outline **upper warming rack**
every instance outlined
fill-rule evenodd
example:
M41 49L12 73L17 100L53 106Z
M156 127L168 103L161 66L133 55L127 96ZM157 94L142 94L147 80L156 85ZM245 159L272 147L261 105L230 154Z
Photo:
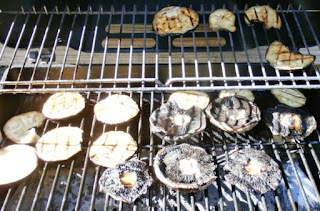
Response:
M271 67L265 59L266 50L272 41L277 40L282 42L294 51L299 51L304 54L319 54L320 43L315 29L312 25L311 19L320 15L319 10L308 10L301 6L295 7L291 5L284 7L280 4L275 8L282 19L282 29L265 29L262 24L247 25L244 20L244 11L249 7L239 8L235 4L233 8L227 8L235 14L237 31L233 33L224 31L220 32L212 32L208 27L208 18L211 12L218 8L213 5L209 6L199 5L189 5L199 14L200 24L194 31L178 36L170 36L160 37L153 32L152 23L154 14L161 9L158 5L151 6L147 5L130 7L124 5L120 7L114 7L104 8L103 6L71 9L67 6L63 8L32 7L28 9L21 7L21 11L1 11L2 27L0 57L1 74L0 89L1 93L51 92L68 90L86 92L91 91L137 91L204 90L237 89L265 89L290 87L301 88L320 88L320 75L317 60L308 68L294 72L281 71Z

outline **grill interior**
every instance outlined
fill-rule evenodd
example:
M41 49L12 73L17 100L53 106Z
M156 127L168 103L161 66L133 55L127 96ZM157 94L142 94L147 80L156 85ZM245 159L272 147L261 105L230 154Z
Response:
M157 151L167 145L164 140L150 133L148 118L151 112L160 106L173 90L203 90L208 92L212 101L217 95L217 91L223 89L252 89L256 97L256 102L262 111L277 104L268 90L274 88L308 88L302 90L308 100L306 106L302 108L308 111L320 122L319 102L319 92L320 82L318 62L300 72L284 72L273 69L264 59L267 46L274 40L279 40L294 49L309 54L316 54L320 46L316 31L309 20L320 15L318 10L305 9L302 5L285 7L281 5L275 6L283 21L281 30L266 30L260 25L248 26L244 23L243 14L248 5L241 8L236 5L227 9L235 12L237 29L236 33L220 32L216 33L207 30L208 15L216 8L216 5L192 5L200 17L200 26L193 32L180 36L158 37L152 31L151 23L153 16L161 7L154 5L110 7L94 6L70 8L64 7L22 8L18 11L1 11L0 16L9 21L2 23L5 28L0 55L0 64L2 68L0 106L7 111L1 116L0 123L2 127L9 118L17 114L33 110L41 111L43 103L51 93L59 91L79 91L87 100L85 111L74 118L56 122L48 120L38 131L40 135L58 126L80 126L84 131L82 151L67 161L50 163L41 161L37 169L27 178L14 184L0 187L0 210L124 210L128 209L141 210L149 209L190 210L230 210L234 209L253 210L295 210L305 208L310 211L320 207L319 180L319 134L318 129L301 143L275 142L263 121L251 131L245 134L232 134L221 131L208 123L206 130L196 137L189 139L188 143L201 146L211 153L217 166L216 173L218 177L207 190L194 194L190 194L169 190L154 177L154 182L147 193L131 204L125 204L99 192L98 180L104 169L93 164L88 158L88 146L103 132L114 130L128 131L137 142L139 147L135 157L148 163L150 172L153 176L153 158ZM274 159L280 163L283 179L278 190L261 195L245 193L225 181L223 168L229 152L249 146L266 151ZM97 121L93 114L93 104L113 92L122 92L131 96L139 105L141 109L139 116L129 123L116 126L104 125ZM12 144L11 140L5 139L1 146ZM30 62L29 55L36 52L37 56Z

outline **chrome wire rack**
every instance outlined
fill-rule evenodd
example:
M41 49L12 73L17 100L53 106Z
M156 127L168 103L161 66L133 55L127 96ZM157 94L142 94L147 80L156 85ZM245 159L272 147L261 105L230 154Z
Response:
M308 54L318 55L320 44L316 32L311 23L309 16L315 17L320 14L318 10L307 10L301 6L294 8L291 4L284 9L280 4L276 8L283 22L280 30L273 29L267 30L261 25L247 25L244 21L244 11L249 6L228 8L235 13L237 30L235 33L225 32L213 32L208 29L208 17L211 12L216 9L214 5L208 8L202 5L196 10L200 18L200 25L195 31L179 36L159 37L152 31L152 23L153 15L159 10L159 6L151 6L146 5L142 8L135 6L129 8L125 6L121 8L105 8L101 6L95 9L90 6L71 10L67 5L64 9L42 7L38 10L34 7L28 10L22 7L20 11L1 11L0 15L7 23L1 27L8 31L2 36L3 42L0 53L0 63L3 72L0 84L2 88L0 92L53 92L61 90L86 91L105 91L120 90L125 91L182 90L257 89L265 89L289 87L302 88L320 88L320 78L317 59L310 67L303 70L294 72L280 71L271 67L265 60L265 54L269 44L274 40L282 41L293 50Z
M147 122L151 112L157 108L169 96L155 92L145 93L130 93L129 95L138 102L141 109L139 116L129 124L120 126L105 125L96 120L92 112L94 103L106 97L109 93L95 93L85 94L88 104L82 116L78 116L71 121L55 122L47 120L43 127L39 129L41 135L54 128L64 126L75 126L84 129L84 141L82 145L82 151L66 161L58 162L44 162L40 161L39 166L34 173L17 186L0 188L1 210L120 210L241 210L315 210L319 204L320 198L318 186L319 178L316 172L320 171L319 153L319 131L314 133L301 143L285 142L275 142L270 135L263 134L267 130L262 124L246 134L231 134L217 129L213 126L208 126L204 132L187 142L199 145L211 153L214 161L217 166L216 172L217 178L208 188L203 191L191 194L170 190L155 177L153 171L153 159L158 150L169 144L157 136L151 133ZM131 204L122 203L99 191L98 181L105 168L94 165L90 160L88 146L104 132L118 130L129 132L138 143L138 151L134 157L146 162L149 166L151 174L154 178L154 182L147 192ZM230 152L246 147L250 147L264 151L279 163L283 178L277 190L261 195L245 193L228 183L224 178L225 172L223 168ZM19 113L31 110L40 110L39 106L49 95L37 94L29 95L21 95L23 100L18 109Z

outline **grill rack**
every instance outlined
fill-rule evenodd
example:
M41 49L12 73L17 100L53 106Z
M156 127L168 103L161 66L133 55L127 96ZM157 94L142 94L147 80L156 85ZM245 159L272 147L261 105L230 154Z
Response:
M1 11L0 15L4 16L11 21L0 54L0 64L5 69L0 84L2 93L31 92L55 92L60 90L87 91L150 91L154 90L167 91L178 90L247 89L296 88L320 88L320 76L318 67L315 63L309 68L295 72L287 72L275 70L265 61L264 56L268 45L274 40L279 40L284 42L295 50L301 49L306 55L318 52L320 45L319 40L308 16L312 14L318 14L319 10L307 10L302 6L295 8L290 4L284 9L279 3L277 10L281 17L283 25L281 30L272 29L267 31L260 25L248 26L244 23L243 16L247 5L240 11L236 5L232 8L227 8L235 13L237 30L235 33L225 32L209 32L206 22L210 13L216 8L213 4L209 9L201 5L199 13L201 24L195 31L176 37L160 37L154 34L151 27L152 16L159 10L159 6L150 10L146 4L140 11L135 5L131 9L126 7L105 9L101 6L94 11L91 6L72 10L67 6L62 10L55 6L50 10L45 6L38 10L33 6L29 11L21 7L21 11ZM51 49L47 63L43 63L40 57L47 48ZM28 62L28 55L34 50L38 50L38 55L33 63ZM197 39L200 35L206 43L198 48ZM80 74L76 73L80 67L87 67L86 73ZM208 42L211 38L216 40L215 48ZM150 48L146 45L150 40L154 40L154 46ZM140 48L133 47L139 38ZM68 68L73 68L73 74L68 75ZM107 44L103 47L100 43L103 38ZM174 40L178 41L179 48L173 45ZM72 22L71 26L67 25L67 19ZM8 47L8 43L14 43L12 48ZM124 49L122 45L126 40L127 45ZM19 36L15 36L13 32L20 32ZM190 47L184 47L188 41ZM265 42L261 47L261 39ZM19 23L20 18L25 21Z
M204 210L221 209L246 209L251 210L260 209L270 210L272 205L277 209L290 209L295 210L300 209L301 204L297 205L294 199L297 190L301 194L307 210L311 210L315 208L310 199L310 191L314 193L314 197L319 203L320 199L317 183L319 179L310 165L320 171L320 164L317 151L319 144L319 131L315 132L303 142L299 143L286 142L278 143L270 137L261 137L257 135L263 126L259 126L250 133L236 135L221 131L210 125L205 131L187 142L195 142L212 154L214 162L217 166L216 173L218 177L206 190L193 194L188 194L169 190L155 178L154 184L148 189L148 193L144 195L131 204L127 204L113 200L112 198L98 191L98 181L104 169L103 167L95 166L88 157L88 147L103 131L118 130L129 132L137 142L139 147L138 152L135 157L146 162L149 166L150 174L154 176L153 171L153 158L159 149L169 144L150 132L149 127L146 123L151 112L157 108L168 96L154 92L146 93L142 92L128 94L140 103L141 111L138 118L134 119L129 125L113 126L104 125L96 120L93 114L93 109L94 102L105 98L109 93L86 93L87 103L86 109L83 114L70 121L55 122L48 120L40 130L42 134L56 127L72 125L81 127L84 131L84 141L82 145L82 151L67 161L50 163L41 161L37 170L17 187L9 188L1 201L3 210L15 209L20 210L109 210L113 209L122 210L132 209L137 210L161 209L194 210L203 208ZM251 147L263 150L279 162L283 178L280 187L275 191L260 196L243 192L227 183L223 178L224 172L223 167L230 152L245 147ZM47 98L41 94L25 95L23 102L20 107L19 113L31 110L39 110L39 104ZM306 189L305 177L310 180L310 189ZM295 181L297 186L293 186L292 177ZM301 168L306 169L304 177ZM288 168L293 168L292 172L288 172ZM31 106L30 102L37 102ZM302 161L298 165L297 160Z
M27 57L33 47L32 41L28 43L27 50L18 49L18 43L12 52L7 46L12 32L16 30L14 20L8 30L8 35L0 54L0 64L6 67L0 85L0 93L38 93L46 93L60 91L81 91L89 101L103 98L103 92L114 91L134 91L129 93L138 100L143 109L135 127L133 122L129 127L111 128L96 121L88 107L85 116L71 124L85 129L83 152L68 161L59 163L41 163L38 170L20 184L18 188L9 188L6 194L0 202L2 210L10 209L81 210L87 200L86 189L89 185L89 210L108 210L114 207L120 210L131 208L135 210L145 209L173 209L180 210L189 209L194 210L199 209L199 194L187 194L171 192L157 181L142 198L129 206L121 202L114 202L109 196L105 196L98 192L97 181L104 168L93 166L88 159L87 145L103 131L115 129L127 131L134 134L140 148L137 157L148 162L152 173L152 158L159 149L167 144L149 132L147 120L143 115L152 112L165 98L165 91L180 90L204 90L209 91L223 89L265 89L290 87L301 88L319 88L319 75L317 66L313 65L310 72L306 69L301 76L290 73L283 73L276 70L276 76L269 76L267 72L268 66L263 59L262 51L255 37L256 52L258 52L258 62L253 62L251 51L243 45L245 58L242 62L234 48L231 52L234 60L226 62L221 36L225 32L217 33L219 42L218 60L214 60L212 49L206 43L204 61L200 55L203 49L193 46L191 50L183 47L176 49L171 45L172 37L162 38L152 34L156 41L156 46L153 53L144 47L140 49L129 48L122 51L120 35L115 49L104 48L103 53L96 53L94 46L89 53L78 50L72 51L70 45L63 47L61 60L56 53L55 63L52 55L48 64L41 64L39 56L33 64L27 64ZM288 209L297 210L297 205L293 199L292 188L289 184L289 175L284 171L285 167L284 163L287 159L292 169L307 209L311 211L311 206L295 163L296 156L300 158L317 200L320 201L318 188L316 184L319 179L309 166L313 162L319 172L320 164L316 149L319 143L319 132L317 131L303 143L276 143L272 140L258 139L249 134L239 135L230 135L209 127L206 131L193 141L201 140L199 144L212 154L215 162L218 166L217 170L218 179L206 190L200 193L204 209L244 209L254 210L259 206L254 204L251 194L243 193L233 186L228 185L223 178L223 163L231 150L249 146L266 150L268 154L280 162L284 180L285 194L291 204ZM67 7L62 11L56 8L50 12L45 6L39 11L33 7L29 12L22 7L21 11L0 11L5 15L13 15L12 21L19 16L35 16L37 20L36 28L40 28L39 23L46 17L74 16L85 16L84 26L88 25L88 16L97 17L96 23L100 23L98 16L109 16L109 29L107 35L111 34L112 16L130 16L142 15L145 27L149 19L159 8L149 11L146 4L145 11L127 10L124 5L119 11L112 8L106 11L103 9L95 11L89 6L87 10L71 10ZM132 77L122 78L116 77L84 78L74 79L73 73L81 72L83 68L89 72L96 68L102 72L108 64L116 73L122 65L128 65L128 75L132 74L135 66L141 67L140 75L145 76L150 65L147 60L150 53L153 58L151 68L155 73L153 77ZM298 24L302 14L311 28L315 43L320 46L314 30L308 17L308 13L319 13L319 10L306 10L300 5L296 10L290 4L285 10L279 5L277 9L283 19L293 13L297 15ZM279 190L258 197L262 205L257 208L267 210L271 198L276 208L280 210L285 206ZM196 77L174 77L174 66L181 66L181 70L185 70L192 63L183 56L193 54L194 68ZM234 66L235 71L243 66L250 74L246 76L227 76L226 68L229 64ZM214 67L220 66L222 76L202 76L199 71L202 64L213 74ZM67 123L63 122L59 124L47 121L41 133ZM198 12L204 21L215 7L209 9L202 7ZM167 66L168 81L161 78L159 72L162 65ZM168 39L168 50L163 52L159 45L159 39ZM238 10L236 6L232 9L237 13L237 22L243 23L243 10ZM309 47L304 35L302 27L297 24L305 47L309 53ZM58 52L59 32L55 38L52 52ZM158 204L152 199L160 189L162 198ZM52 81L49 77L49 71L57 71L59 76ZM291 43L294 48L296 41L292 34L286 21ZM87 28L83 28L80 39L80 46L82 46ZM258 37L254 27L242 25L250 30L253 36ZM34 34L29 38L32 40L41 33L32 27ZM47 35L39 48L39 55L44 48ZM38 74L43 69L46 77L38 79ZM191 32L192 42L196 42L196 32ZM252 76L256 67L262 76ZM61 76L70 71L72 76L65 79ZM96 31L92 31L93 43L96 43ZM61 201L55 198L63 188ZM70 57L75 58L75 63L71 64L67 61ZM124 61L120 58L129 54L129 61ZM149 35L144 27L143 40ZM244 34L240 32L242 42L246 42ZM142 54L141 58L135 60L132 56ZM76 194L76 202L71 201L75 190ZM180 56L177 63L174 56L177 52ZM246 204L241 203L240 196L244 196ZM217 199L212 193L212 189L218 194ZM305 158L309 152L312 159ZM26 110L30 105L25 100ZM32 190L34 180L38 182ZM233 34L226 33L232 40ZM48 29L44 34L49 34L50 23ZM66 183L62 183L62 178L66 178ZM71 186L74 181L79 186ZM203 34L208 38L209 31ZM151 139L147 144L142 141ZM231 197L231 202L227 197L228 193ZM284 34L276 34L282 38ZM132 38L137 34L131 33ZM167 53L165 58L160 56ZM21 54L23 59L18 61ZM22 75L27 71L27 76ZM132 22L133 28L136 22ZM179 38L189 37L185 35ZM174 200L174 205L170 204Z

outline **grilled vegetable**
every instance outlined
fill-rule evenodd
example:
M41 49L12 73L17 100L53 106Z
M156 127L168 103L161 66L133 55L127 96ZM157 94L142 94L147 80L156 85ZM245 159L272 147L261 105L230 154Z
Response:
M139 108L137 104L133 99L126 95L114 94L106 98L107 99L102 100L95 105L94 108L94 112L96 116L97 120L98 120L104 123L111 124L118 124L126 122L135 117L139 112Z
M237 133L241 133L246 132L250 130L257 125L261 118L260 115L260 111L258 107L254 103L243 97L239 96L229 96L231 97L218 98L213 101L206 109L206 113L209 118L211 123L221 129L228 132Z
M254 6L245 11L245 18L244 16L245 21L247 24L251 24L253 22L263 22L265 26L266 29L275 28L281 29L281 19L280 17L274 9L266 5L262 5L264 6Z
M235 16L233 13L226 9L218 9L216 10L210 14L209 19L209 28L214 31L226 30L232 32L236 31L235 22Z
M115 166L104 171L102 175L99 180L100 191L110 195L112 197L117 200L120 200L127 203L130 203L136 200L141 195L146 193L148 188L152 183L152 177L148 173L148 169L146 163L141 161L126 161L125 163L119 164Z
M267 109L265 116L266 123L273 135L279 135L285 138L293 138L297 140L301 140L309 135L316 129L317 125L316 121L314 117L303 110L299 109L295 109L284 105L279 105L276 107Z
M248 149L239 150L231 154L224 168L228 172L225 176L225 179L231 184L246 192L253 192L255 191L261 194L263 194L271 190L276 190L282 178L280 169L277 163L268 155L262 151L248 148Z
M269 47L266 54L266 59L270 64L273 67L280 70L296 70L305 68L313 62L315 58L313 55L303 55L299 53L295 53L290 51L289 48L284 45L280 42L278 41L274 41Z
M89 158L90 156L91 161L98 165L106 167L112 167L119 163L123 162L134 154L137 149L137 145L135 141L130 134L120 131L111 131L102 134L90 147Z
M36 132L35 128L41 126L44 120L44 116L39 112L35 111L31 111L31 112L24 113L13 117L7 121L3 129L7 137L11 140L17 143L21 143L25 144L36 143L36 141L40 138L39 136Z
M235 96L235 95L244 97L251 101L252 103L255 99L255 97L252 92L253 91L247 90L223 90L219 92L219 98L222 98L231 96Z
M199 147L192 146L188 144L180 144L182 145L168 146L158 151L157 155L155 156L154 165L155 174L159 180L169 187L175 190L190 192L195 192L200 191L204 189L210 185L212 181L216 178L215 173L215 169L216 167L212 160L210 155L203 149Z
M170 141L174 141L187 138L200 132L205 129L206 125L206 120L204 112L198 107L194 106L187 110L180 109L176 102L172 101L164 104L159 108L154 111L151 115L149 119L151 131L155 133L159 133L165 140Z
M0 185L4 185L18 181L26 177L33 172L36 168L38 164L38 160L33 147L26 145L14 144L1 149L0 150L0 167L1 171L0 176Z
M43 115L48 118L57 120L62 119L73 116L77 114L82 111L85 107L85 100L81 95L80 93L72 92L62 92L54 94L44 103L44 105L42 111Z
M190 30L191 30L195 29L198 25L199 23L199 19L198 15L194 10L184 7L170 6L172 7L166 7L161 10L157 13L155 15L153 21L153 27L156 33L161 36L173 34L183 34Z
M44 134L38 141L36 145L36 152L39 158L45 161L59 161L68 159L81 150L82 135L83 131L77 127L59 127L61 128L56 128Z
M279 102L289 106L297 108L298 107L302 107L306 102L306 98L299 90L295 89L272 89L271 92L278 100Z
M173 93L172 93L169 98L168 101L175 101L178 105L180 109L188 110L189 109L193 106L197 106L201 108L201 109L205 109L208 106L209 102L209 97L206 93L197 91L178 91Z

